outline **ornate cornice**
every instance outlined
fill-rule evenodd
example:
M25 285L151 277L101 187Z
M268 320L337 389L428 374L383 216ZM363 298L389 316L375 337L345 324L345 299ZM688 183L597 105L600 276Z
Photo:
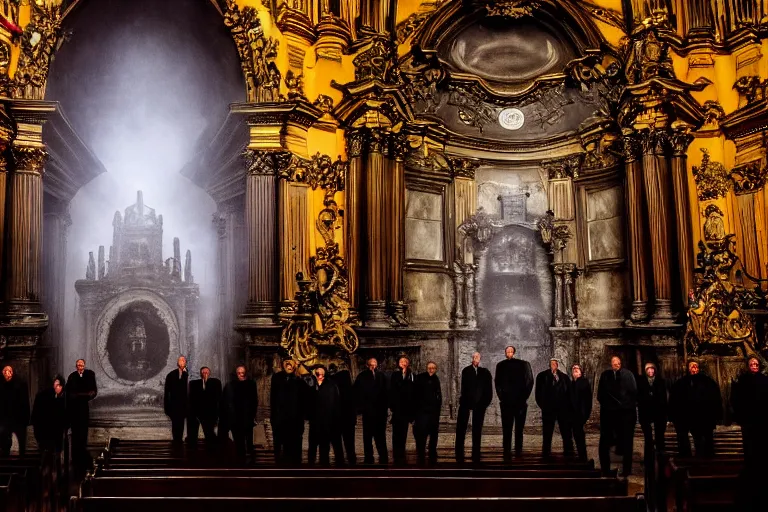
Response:
M762 166L761 160L755 160L737 166L732 169L731 175L734 185L734 192L738 195L753 193L763 188L768 176L768 168Z
M731 183L730 174L722 163L711 161L708 148L700 148L703 154L701 165L692 167L692 171L697 187L699 200L713 200L725 196L730 189Z

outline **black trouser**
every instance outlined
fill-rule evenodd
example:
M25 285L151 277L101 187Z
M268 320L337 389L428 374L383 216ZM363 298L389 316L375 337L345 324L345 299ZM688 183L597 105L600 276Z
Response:
M584 423L579 422L571 423L571 429L573 438L575 443L578 456L580 460L587 460L586 442L585 439Z
M253 439L253 420L248 421L236 422L231 426L232 435L235 445L235 452L237 457L242 460L247 456L252 456L254 452Z
M337 466L343 464L343 454L341 444L341 435L337 432L328 432L327 429L314 427L310 423L309 440L308 465L315 465L318 450L319 452L319 459L320 465L326 466L330 466L330 448L333 446Z
M72 442L72 454L71 454L73 466L76 470L81 471L86 470L89 462L89 456L87 451L88 431L89 423L88 418L80 418L72 421L71 426Z
M501 402L502 431L503 435L503 454L505 458L511 454L512 440L512 430L514 425L515 437L515 451L518 455L522 453L523 445L523 431L525 424L527 413L527 403L521 407Z
M273 446L275 458L275 462L279 464L300 465L302 458L302 441L304 429L304 422L295 421L294 423L288 423L283 425L275 424L272 425L273 433Z
M652 421L641 421L641 427L644 435L645 451L647 452L655 447L656 451L663 452L665 449L665 434L667 423L665 419L660 418Z
M430 463L437 463L437 448L439 425L439 414L418 414L413 429L417 452L418 460L422 464L425 460L425 453L427 445L427 437L429 437L429 459Z
M466 406L460 405L458 413L456 429L455 452L456 460L460 462L464 460L465 442L466 432L470 415L470 408ZM481 458L481 449L482 431L486 410L485 408L476 408L471 409L472 417L472 461L479 462Z
M199 431L199 427L202 427L204 437L207 442L213 442L216 437L215 430L216 422L216 418L190 416L187 423L187 436L189 441L196 442L198 438Z
M408 429L410 423L409 419L398 415L399 416L393 416L392 423L392 439L393 459L396 464L400 464L405 463L406 453L406 445Z
M343 447L346 454L347 462L351 465L356 465L355 433L357 416L355 415L350 417L345 417L342 422L340 435L343 441ZM342 459L343 455L340 450L337 454L334 447L334 451L338 460ZM338 448L342 448L340 444Z
M678 452L680 456L685 457L691 456L691 449L688 437L688 431L693 438L697 457L714 457L714 429L705 426L676 423L675 426L678 444Z
M15 434L19 445L19 455L24 456L26 452L26 444L27 430L26 426L21 426L11 425L6 427L0 427L0 455L5 456L11 455L10 454L12 443L12 435Z
M551 455L551 445L556 421L559 427L561 436L563 441L564 455L573 455L573 445L572 441L569 421L564 412L560 411L542 411L543 436L542 453L545 457Z
M184 428L185 422L188 418L184 415L174 415L170 416L172 427L172 440L178 442L183 441Z
M363 426L364 459L367 464L373 463L373 442L375 441L380 463L384 464L388 463L388 456L386 438L386 413L384 414L363 414L362 420Z
M602 410L600 416L600 429L599 454L601 469L606 474L610 469L610 448L615 443L617 447L621 449L623 460L623 467L622 465L623 476L628 477L631 472L633 449L634 430L636 422L636 411L633 409L616 411L606 410Z

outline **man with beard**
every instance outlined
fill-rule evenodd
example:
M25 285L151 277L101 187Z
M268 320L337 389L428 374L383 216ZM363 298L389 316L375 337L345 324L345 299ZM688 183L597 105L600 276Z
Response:
M515 456L521 456L523 446L523 431L527 414L527 402L533 389L534 381L530 364L526 361L515 358L516 347L510 345L506 347L505 352L506 359L498 363L496 367L495 382L496 393L500 401L503 439L503 456L505 461L509 461L511 457L512 431L514 425L515 435Z
M84 359L77 359L76 364L76 371L69 375L65 387L70 428L72 433L72 461L76 472L81 473L87 469L89 458L87 451L89 420L89 402L97 396L97 388L95 374L92 370L86 369L86 363Z
M655 363L649 362L644 365L644 376L637 377L638 405L639 421L643 431L646 455L655 446L657 451L662 452L665 447L664 437L667 423L667 388L666 381L656 374L657 369ZM654 441L654 430L655 432L655 444Z
M416 443L418 461L422 466L425 462L425 454L427 443L429 437L429 463L434 465L437 461L437 447L440 415L442 408L442 396L440 380L436 374L437 364L431 361L427 365L427 371L419 375L415 384L415 402L416 418L414 426L414 435Z
M398 360L398 371L393 372L390 378L390 394L389 402L392 415L392 439L394 463L398 465L405 464L406 450L406 443L409 424L414 421L414 376L410 369L410 359L405 355L401 355Z
M174 443L183 442L184 424L188 416L188 372L186 366L187 362L185 356L180 356L177 361L177 369L173 370L167 374L164 387L164 412L171 419L172 427L172 436Z
M670 397L670 418L674 424L677 435L679 455L683 457L691 457L691 449L688 437L688 431L693 437L697 457L714 457L714 430L722 415L722 401L719 388L716 382L708 376L700 372L699 362L691 360L687 363L688 373L672 386Z
M248 378L245 366L241 365L236 368L235 379L231 380L224 388L223 394L227 417L226 424L231 431L235 446L235 452L239 460L243 461L248 457L252 459L254 454L253 439L253 429L258 408L258 395L256 382Z
M459 406L456 429L455 454L457 462L462 463L464 459L465 438L471 410L472 414L472 458L474 463L479 463L481 459L482 430L486 411L492 400L492 377L489 370L480 366L481 356L480 352L473 352L471 364L463 369L461 375L461 385Z
M348 464L352 465L356 465L355 432L357 417L354 391L350 373L346 368L339 369L336 364L330 364L328 374L329 381L333 382L338 387L340 398L340 431ZM339 458L343 457L342 453L338 453L335 457Z
M549 363L550 367L536 375L536 401L542 412L543 434L542 454L544 458L550 458L552 439L556 421L558 424L563 442L565 456L573 456L573 446L569 422L569 395L570 381L567 375L559 370L559 364L557 359L552 358Z
M326 378L326 369L322 365L314 370L316 385L312 393L312 400L310 406L310 422L309 441L308 464L314 465L319 447L320 455L320 464L324 466L330 466L330 446L333 445L337 465L343 465L343 458L340 435L341 403L338 387L331 381Z
M358 410L362 412L364 455L364 464L373 464L373 442L375 442L380 464L386 465L388 461L388 456L386 440L386 425L388 404L386 379L383 373L377 371L378 364L376 358L369 358L367 362L367 370L362 371L358 376L354 384L357 400Z
M598 401L600 405L600 428L599 455L602 473L607 475L610 471L610 447L615 442L617 449L623 455L622 476L627 479L631 473L634 431L636 420L637 386L633 373L624 368L619 357L613 356L611 360L611 369L604 371L600 378L598 386Z
M589 381L583 375L581 365L575 364L572 367L572 381L569 390L569 399L571 408L570 417L570 424L576 446L578 457L580 461L586 461L587 457L584 426L591 414L592 410L592 388Z
M304 407L307 391L305 382L296 376L296 363L290 359L285 359L282 364L283 370L273 375L271 381L270 400L271 408L270 416L273 434L275 460L277 464L300 465L302 453L302 439L304 431Z
M211 370L205 366L200 369L201 379L192 381L189 387L190 414L187 426L187 433L189 441L196 442L198 438L199 426L202 428L206 443L211 443L216 439L215 428L218 420L222 388L220 380L210 377Z
M9 456L12 443L12 435L16 435L19 446L19 455L23 457L26 452L26 435L30 417L29 398L27 384L14 375L13 368L8 364L2 369L3 378L0 387L0 455Z

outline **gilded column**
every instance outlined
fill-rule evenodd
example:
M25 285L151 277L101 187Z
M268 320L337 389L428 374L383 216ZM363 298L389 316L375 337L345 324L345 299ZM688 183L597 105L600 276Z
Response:
M278 229L280 272L279 288L281 305L295 300L295 296L298 289L297 274L301 273L307 280L309 276L306 263L309 259L309 227L308 223L309 211L307 185L292 182L288 177L280 176L278 186L278 200L279 210Z
M654 306L653 320L664 322L671 321L674 317L671 306L672 290L670 251L669 224L671 220L669 181L669 168L666 158L666 151L669 139L667 133L661 130L649 130L643 134L643 172L648 211L650 243L653 272Z
M362 284L361 267L363 249L362 230L365 220L363 201L365 196L365 187L363 177L363 154L365 139L365 132L361 130L349 130L346 135L347 151L349 162L345 179L345 214L344 218L345 236L345 249L348 272L348 294L351 307L356 310L360 308Z
M366 219L367 265L366 307L365 322L367 326L376 327L388 327L389 323L386 309L388 265L386 235L386 216L388 199L386 192L384 145L386 141L386 133L381 130L374 129L369 132L366 172Z
M277 228L276 212L277 208L277 165L275 152L247 150L244 154L246 162L246 190L245 221L248 243L248 302L245 313L239 323L275 324L277 309L277 254L276 250Z
M632 308L630 318L631 322L640 322L646 320L648 316L648 301L647 282L648 276L646 255L647 251L646 225L644 215L644 200L642 170L642 163L639 159L639 141L636 134L628 133L623 136L623 146L626 182L626 201L628 228L629 233L628 248L633 296Z
M692 230L690 217L691 213L688 185L687 162L686 154L693 137L687 129L678 129L673 132L671 141L672 145L672 157L670 161L674 199L679 272L681 291L681 305L686 308L688 292L694 288L693 274L694 262Z
M404 162L407 140L404 135L391 135L392 146L388 161L389 171L386 175L387 184L388 212L385 218L389 228L386 237L387 245L387 253L389 260L387 281L389 285L389 300L394 319L403 324L407 323L403 291L403 269L405 238L405 171Z

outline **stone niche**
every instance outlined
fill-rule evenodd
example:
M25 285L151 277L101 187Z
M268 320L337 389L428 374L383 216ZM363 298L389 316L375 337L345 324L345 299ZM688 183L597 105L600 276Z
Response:
M162 411L164 376L175 367L178 355L187 355L189 366L193 367L197 348L199 287L193 281L190 251L182 263L178 238L174 240L174 255L164 260L162 253L163 219L144 203L142 193L138 192L136 204L126 208L124 215L115 212L113 244L109 250L109 259L105 259L104 246L100 246L97 259L91 252L85 278L75 283L80 302L80 312L85 332L85 352L88 366L96 372L99 394L93 404L98 419L100 410L104 410L103 421L112 424L122 416L135 416L142 413L157 415Z

